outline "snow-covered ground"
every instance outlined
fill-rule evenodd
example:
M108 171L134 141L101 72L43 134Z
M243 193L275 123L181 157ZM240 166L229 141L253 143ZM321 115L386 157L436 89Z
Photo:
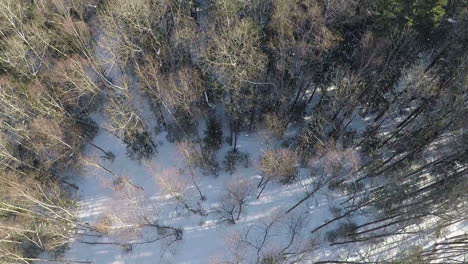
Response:
M336 227L340 220L313 234L309 232L335 216L330 212L342 207L343 196L324 187L311 198L288 214L284 212L306 195L305 189L310 188L310 168L301 168L298 181L290 184L270 182L258 200L256 196L260 189L256 188L261 179L260 172L257 167L259 157L264 151L280 144L266 139L266 133L261 130L255 133L241 133L238 140L238 150L249 155L249 164L239 164L232 174L223 169L223 159L231 148L225 141L216 158L220 166L219 175L207 175L195 169L195 178L206 200L202 201L192 184L184 194L185 200L192 208L205 210L206 215L199 215L189 211L179 202L161 189L157 179L169 171L180 171L184 176L189 174L188 165L176 144L167 141L166 132L156 133L153 128L158 124L149 102L142 94L137 83L132 83L131 91L135 109L156 145L157 153L149 160L134 160L127 153L126 144L107 130L108 121L100 109L91 116L99 127L99 132L90 144L85 147L82 154L85 165L80 171L68 176L67 180L78 186L77 195L80 204L78 222L94 227L100 226L103 219L112 218L111 230L104 234L96 232L88 228L79 228L76 238L63 255L57 258L59 263L70 261L78 261L82 263L107 264L186 263L196 264L209 263L224 263L237 258L238 263L257 263L258 258L280 251L293 252L309 251L308 257L296 263L312 263L318 260L338 259L342 257L349 259L358 259L365 256L375 260L381 256L397 254L416 245L428 246L426 237L407 239L394 236L375 247L359 243L333 247L324 237L327 232ZM226 186L235 179L248 180L255 192L249 196L244 212L235 224L222 223L215 211L226 192ZM155 223L161 226L168 226L182 229L182 239L177 241L171 236L165 239L159 239L165 235L157 228L145 225L149 223ZM350 127L361 133L372 120L355 114ZM103 152L92 145L98 146L102 149L113 154L113 161L103 157ZM291 223L297 223L293 241L291 245ZM446 236L462 233L455 226ZM357 223L367 220L363 216L352 219ZM200 119L199 134L204 130L204 124ZM228 128L224 127L224 135L228 134ZM269 232L266 236L264 231L268 228ZM434 242L443 238L433 238ZM223 112L222 106L217 112ZM262 249L256 250L260 244Z
M90 145L83 150L83 160L87 161L82 170L69 175L69 181L78 186L77 197L80 203L78 222L91 226L101 226L103 219L113 218L111 229L105 234L95 232L88 228L80 228L75 239L57 262L107 264L188 263L192 264L221 263L225 260L237 259L237 263L258 263L258 258L274 252L300 252L306 249L313 253L295 263L312 263L317 260L335 259L345 253L348 258L350 252L356 257L369 254L372 248L353 244L354 251L338 246L330 247L323 235L336 225L331 225L313 234L309 232L335 216L330 211L341 207L342 198L325 187L306 202L288 214L284 212L304 197L309 174L309 170L301 167L298 180L291 184L269 183L260 197L255 199L259 189L255 188L261 180L260 171L256 168L260 153L279 142L267 142L262 131L254 133L241 133L238 140L238 151L249 154L249 162L246 167L241 163L233 174L224 171L222 161L231 147L225 143L217 153L217 160L221 167L218 175L206 175L196 169L195 178L206 200L200 200L196 189L192 186L183 194L190 207L203 209L207 214L199 215L191 212L160 188L157 179L169 171L181 171L183 175L188 175L188 166L176 145L166 140L166 132L156 133L153 129L158 123L148 101L135 79L128 89L136 111L157 146L157 153L149 160L142 161L131 159L127 154L126 145L118 138L106 130L106 117L100 110L92 115L100 130L91 143L113 154L115 159L111 160L102 157L102 151ZM244 212L235 224L222 223L215 211L226 192L226 186L234 179L248 181L255 191L248 199ZM98 43L95 50L103 64L110 82L117 86L121 73L103 47L107 45L97 29L96 39ZM174 242L173 237L161 239L165 234L148 223L182 229L182 239ZM349 126L361 134L372 118L362 118L356 111ZM390 243L388 247L380 247L374 254L388 254L394 245ZM293 232L294 242L290 243Z
M221 169L218 176L204 174L197 170L196 179L202 192L207 199L201 202L193 185L184 195L191 206L203 208L208 214L201 216L190 212L174 199L160 189L157 178L169 169L183 170L187 174L187 165L175 144L167 141L165 132L154 134L153 139L157 144L157 152L151 160L141 161L131 159L127 154L126 145L119 139L104 129L106 121L105 116L98 112L92 116L101 128L92 143L114 154L115 158L111 161L102 157L103 152L90 145L86 146L82 154L88 162L80 172L69 176L71 181L78 186L77 197L80 201L79 222L95 226L107 215L122 217L121 225L117 225L106 235L102 235L85 228L79 231L75 240L64 254L58 258L60 263L65 260L99 264L192 263L190 264L217 263L239 257L241 263L256 263L257 252L254 246L262 244L263 232L268 225L274 222L261 251L260 257L287 248L291 235L289 227L291 223L300 219L304 220L292 246L287 250L298 252L305 249L312 249L313 254L297 263L312 263L318 260L335 259L340 256L352 257L349 250L354 247L354 257L372 255L399 253L405 247L410 247L424 241L412 240L405 245L388 240L388 246L372 249L372 245L363 246L359 244L330 247L328 242L324 239L324 234L336 226L332 225L312 235L309 232L333 217L330 208L340 208L340 196L325 188L288 215L283 212L304 197L307 181L308 169L301 168L299 180L291 184L269 183L259 199L255 198L258 188L249 198L244 212L235 224L222 223L214 211L226 190L226 185L233 179L244 179L250 181L255 188L261 179L260 173L256 166L259 156L268 146L262 131L252 134L242 133L239 137L238 151L250 154L248 168L240 164L233 174ZM158 240L161 235L156 228L146 226L126 229L124 225L143 224L142 215L160 225L183 229L182 240L174 242L170 240ZM226 142L216 155L221 166L226 153L231 147ZM127 189L116 188L115 180L123 176L128 182ZM241 238L254 245L239 247L237 243ZM452 234L458 234L461 230L453 230Z
M170 170L189 175L188 165L176 144L168 141L165 132L157 133L153 131L156 121L148 100L142 94L135 82L131 93L135 108L156 145L157 153L149 160L137 160L130 158L124 143L106 129L108 121L103 113L99 110L91 116L99 126L99 131L94 140L83 149L84 167L78 172L74 172L66 179L78 187L77 198L80 202L78 222L94 227L100 226L103 219L112 218L113 222L105 234L96 232L89 228L79 228L76 238L62 255L57 258L59 263L127 264L166 263L224 263L237 258L238 263L258 263L258 258L277 252L298 252L309 250L308 257L295 263L312 263L318 260L338 259L343 256L349 259L364 257L376 260L381 256L397 254L416 245L429 247L434 243L427 244L427 233L411 239L395 236L382 241L375 247L359 243L340 246L332 246L323 236L337 225L338 221L315 233L309 232L335 216L331 212L342 207L343 196L324 187L311 198L288 214L284 212L304 197L310 182L310 169L301 167L298 180L291 184L269 183L258 200L256 196L260 189L256 188L261 179L260 172L257 168L258 160L263 151L280 144L266 139L264 131L253 133L241 133L238 140L238 150L249 155L249 164L239 164L234 173L224 171L223 162L226 153L232 148L226 142L218 152L216 159L221 167L218 175L207 175L195 169L195 179L206 200L201 201L197 191L192 184L184 194L185 200L192 208L205 210L206 215L199 215L189 211L179 202L161 189L158 179ZM243 213L235 224L222 223L215 211L226 192L226 187L232 180L246 180L255 190L249 197ZM149 223L182 229L181 240L175 241L172 236L160 239L166 235ZM355 114L350 126L359 132L364 131L371 119ZM447 235L431 238L433 242L440 241L445 237L466 233L466 222L445 231ZM97 146L114 155L113 161L103 157L103 152L93 145ZM367 220L362 216L352 219L357 223ZM203 131L203 123L200 119L199 133ZM296 229L292 230L292 223L296 223ZM293 230L294 242L290 243ZM224 135L229 130L225 127Z
M334 196L320 195L294 210L290 215L285 216L284 211L304 196L304 189L301 181L288 185L277 183L269 183L258 201L254 195L249 198L245 212L236 224L220 223L213 210L224 193L226 184L234 178L248 179L255 187L261 179L255 165L259 156L266 147L263 138L257 134L241 134L239 138L239 150L249 154L250 165L247 169L241 165L233 174L220 170L219 176L207 175L197 172L200 189L207 199L201 203L193 188L188 194L190 202L195 205L200 202L200 206L208 212L207 216L196 215L183 208L172 197L161 192L156 179L163 171L169 168L186 169L186 164L174 144L167 141L163 132L156 137L158 153L151 160L143 162L130 159L126 153L126 146L117 138L102 128L92 142L115 155L113 162L101 157L103 152L89 145L82 154L115 174L89 164L78 174L71 177L79 188L77 195L81 205L79 217L80 222L94 226L103 216L111 214L121 215L131 222L128 213L133 214L135 209L128 208L128 195L122 195L120 191L115 189L112 181L119 176L124 176L133 186L141 186L142 190L135 188L135 192L141 192L134 196L141 200L147 216L158 220L159 224L183 228L183 240L169 246L163 241L145 243L157 237L155 228L142 227L134 234L112 234L97 237L94 232L81 231L62 259L81 261L89 261L96 264L151 263L209 263L210 259L223 258L229 255L230 239L237 234L244 234L249 228L253 234L261 231L261 224L270 222L273 217L285 218L276 224L265 246L264 252L273 251L278 248L284 248L288 242L285 226L291 217L307 214L308 221L296 239L298 243L306 243L312 239L309 231L331 217L329 208L333 203ZM221 160L230 147L225 143L217 155ZM330 256L337 253L321 248L320 256ZM93 117L100 125L105 121L103 115L97 114ZM119 244L134 243L131 250L127 250ZM248 249L246 255L256 253ZM301 174L307 174L306 170L302 169ZM256 262L251 259L244 263Z

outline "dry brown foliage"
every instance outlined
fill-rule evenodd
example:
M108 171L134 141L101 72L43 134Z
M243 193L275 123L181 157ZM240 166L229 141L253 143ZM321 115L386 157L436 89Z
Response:
M294 180L298 172L298 156L296 152L291 150L282 148L277 150L272 150L264 152L261 157L258 165L259 169L263 174L266 177L271 180L278 180L284 182L290 182Z
M264 116L264 118L265 126L271 136L277 139L281 139L283 137L285 130L287 120L284 117L274 113L269 113Z

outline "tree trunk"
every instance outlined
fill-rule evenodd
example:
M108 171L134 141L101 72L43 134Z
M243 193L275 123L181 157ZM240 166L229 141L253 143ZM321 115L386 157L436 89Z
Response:
M239 205L239 209L236 219L237 222L240 218L240 217L243 207L243 203L242 201Z
M239 134L237 120L234 128L234 140L233 151L236 152L237 152L238 135Z
M258 195L257 194L257 199L259 199L265 188L269 182L269 180L267 180L263 185L263 186L260 191Z

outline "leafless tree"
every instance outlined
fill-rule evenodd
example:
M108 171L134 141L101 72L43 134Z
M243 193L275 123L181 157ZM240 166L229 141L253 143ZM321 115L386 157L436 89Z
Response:
M218 27L213 27L209 34L210 40L206 48L203 52L203 62L207 69L215 76L217 81L222 85L227 109L230 119L230 126L231 132L230 141L234 151L236 150L238 133L242 127L248 122L250 110L254 111L255 100L246 94L253 94L255 90L255 84L258 79L262 78L265 70L266 60L266 56L261 50L259 45L261 36L260 28L255 22L248 18L240 20L236 17L235 13L240 10L235 5L241 3L238 1L219 1L215 4L217 12L226 13L221 20L218 16L216 23Z
M30 136L33 148L35 149L43 163L44 168L49 168L53 165L62 166L66 166L73 156L78 153L81 142L78 137L67 137L67 133L73 133L73 127L69 127L67 123L59 123L59 120L46 118L42 116L39 116L30 122Z
M310 160L310 165L311 175L309 176L311 180L309 184L305 185L306 192L304 198L303 198L286 211L287 214L309 199L316 193L326 186L332 183L340 184L346 181L352 183L357 179L355 174L359 165L359 157L356 152L351 149L343 150L336 146L332 142L332 144L323 145L322 150L317 153L317 157ZM358 192L357 185L353 185L355 187L355 192Z
M247 262L247 246L241 242L242 238L242 233L238 231L231 231L226 234L224 238L224 242L226 246L226 252L220 253L216 255L211 256L209 263L212 264L239 264Z
M53 250L62 247L68 243L74 238L76 226L80 225L76 219L75 210L75 202L69 198L58 183L51 181L44 183L37 182L32 178L19 174L8 172L4 172L0 178L1 187L0 194L0 212L7 217L0 222L0 258L7 263L21 261L28 264L28 254L27 250L39 249L46 250ZM29 247L24 248L20 245L29 245Z
M192 199L191 184L190 186L191 177L186 177L179 171L174 168L166 169L158 173L154 166L149 165L150 168L159 186L163 192L169 195L179 203L187 210L192 213L197 214L203 216L207 213L198 205L199 208L195 208L190 204Z
M95 98L101 90L97 77L94 73L92 63L79 57L74 56L63 60L56 61L47 72L44 73L45 77L44 78L50 85L64 104L77 106L83 109L89 109L90 105L96 100Z
M231 224L235 224L239 220L241 215L244 211L248 204L249 198L253 195L254 189L253 184L251 180L238 178L234 178L228 182L226 186L226 193L222 196L218 206L215 208L215 212L218 216L221 222L226 222Z
M130 94L124 92L123 94L110 97L108 103L105 108L105 111L108 116L110 121L110 125L108 129L117 136L123 139L126 137L131 137L135 135L138 131L144 129L140 118L137 114L131 102Z
M215 263L259 263L263 264L270 263L297 263L301 261L305 261L315 246L304 234L304 230L307 226L307 215L303 213L286 216L284 212L276 211L271 215L244 229L227 234L225 243L228 254L224 254L224 257L218 257Z
M203 159L202 155L198 152L193 144L186 142L182 142L177 145L179 151L183 156L184 157L187 164L192 184L194 185L200 197L200 200L204 201L206 198L202 193L199 186L197 182L197 177L196 172L194 166L198 163L200 163L200 159Z
M118 137L127 144L128 153L131 157L135 157L138 159L151 157L155 153L156 146L147 130L148 129L140 117L133 103L132 96L129 89L131 82L128 76L121 76L122 85L121 83L120 87L114 87L114 88L109 95L104 110L109 120L109 124L106 124L105 128Z
M84 21L87 12L86 8L88 4L95 1L82 1L82 0L70 2L64 1L41 1L31 2L4 0L0 2L1 11L0 14L0 30L3 36L1 42L5 45L6 49L0 54L0 61L13 68L17 74L25 78L30 78L38 75L42 69L51 67L49 60L52 56L59 57L67 57L69 54L89 51L91 36L88 26ZM73 11L78 17L72 15Z
M109 232L118 239L127 241L139 239L142 235L144 225L145 226L150 226L158 222L157 215L158 217L157 207L150 204L142 189L134 186L127 177L120 176L113 178L111 182L107 185L114 190L113 195L107 206L107 210L104 214L105 218L110 225Z
M183 232L181 228L160 224L159 219L159 207L155 204L151 203L141 187L131 182L128 177L121 176L110 180L103 180L104 185L113 190L113 194L109 200L105 202L105 209L102 213L101 217L93 224L93 230L111 238L111 242L95 242L83 240L80 243L91 244L109 244L122 246L127 250L131 250L134 245L162 242L163 247L169 247L182 240Z

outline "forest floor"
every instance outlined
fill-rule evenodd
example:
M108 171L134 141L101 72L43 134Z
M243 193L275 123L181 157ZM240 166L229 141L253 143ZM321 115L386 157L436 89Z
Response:
M65 255L64 259L86 261L98 264L149 263L209 263L210 258L224 257L229 246L229 238L268 222L277 215L284 215L284 211L298 201L304 196L303 182L299 180L293 184L269 183L259 199L250 197L244 213L236 224L219 223L217 217L213 212L225 191L226 184L233 178L249 179L255 187L261 179L256 164L259 156L266 147L263 137L258 134L242 133L239 137L238 147L241 152L249 154L249 163L246 168L242 163L233 174L221 169L218 176L197 173L200 189L206 197L206 201L200 201L200 206L208 212L208 216L202 216L190 213L173 199L160 191L156 179L160 173L169 168L186 169L183 159L174 144L166 140L164 131L155 138L158 153L150 160L146 162L131 159L126 152L126 145L104 129L100 129L98 135L94 138L93 143L114 154L116 158L112 161L99 157L103 153L91 146L86 147L83 154L88 157L98 157L97 162L117 175L126 177L129 182L143 188L141 195L148 214L159 219L159 224L183 228L183 240L169 246L163 241L133 245L130 252L118 244L147 242L157 236L155 229L143 228L136 234L124 234L95 237L87 235L79 235ZM79 188L77 195L80 202L80 222L95 225L104 215L114 212L126 217L135 211L127 206L128 196L119 194L110 184L115 176L105 170L89 165L79 174L71 177ZM307 214L309 222L305 224L297 242L305 243L310 240L309 231L323 223L325 219L331 218L330 207L338 204L332 193L322 193L294 210L290 215ZM269 235L272 239L264 247L273 250L288 243L284 229L284 223L279 223ZM316 257L325 256L331 257L339 252L321 247L320 252ZM218 153L220 164L226 153L231 147L226 144ZM98 114L93 117L102 128L105 118ZM195 189L191 189L190 202L196 204L197 200ZM307 172L304 168L300 174L305 176ZM118 243L116 244L100 244L101 243Z
M201 201L195 188L191 186L184 195L188 204L194 208L203 208L208 214L203 216L191 213L171 196L161 190L157 177L170 169L187 172L187 166L176 145L166 139L166 132L151 135L157 146L157 152L151 160L142 161L133 159L128 156L126 146L121 140L105 129L107 120L104 115L98 112L92 116L100 128L92 143L116 156L113 161L104 158L101 151L90 145L85 146L83 154L90 163L82 169L80 173L66 176L78 187L77 196L80 205L79 222L97 226L104 217L111 215L121 220L121 226L112 226L113 230L106 235L100 235L85 229L79 232L76 239L60 259L79 261L98 264L110 264L189 263L193 264L216 263L220 260L232 259L237 254L242 255L243 260L239 263L256 263L257 253L255 247L236 248L236 241L243 237L255 245L261 244L265 229L270 223L274 222L261 251L262 257L269 252L275 252L288 246L290 235L288 227L296 219L304 219L293 244L289 249L299 251L309 246L313 247L313 256L302 260L298 263L311 263L315 261L340 257L352 257L349 253L350 246L330 246L325 237L326 232L337 226L333 224L312 235L309 232L333 217L332 211L341 206L342 196L325 187L312 198L286 215L285 211L304 197L309 171L304 168L300 169L298 180L291 184L269 183L260 197L256 200L257 189L249 197L243 213L235 224L220 222L218 215L214 212L226 190L226 186L233 179L246 179L253 186L257 186L261 179L260 172L256 167L260 154L271 145L261 131L256 133L241 133L238 142L238 151L248 154L248 163L239 164L234 173L223 170L223 160L226 154L232 147L225 143L216 155L221 168L218 176L204 174L197 169L195 178L206 200ZM183 229L182 240L160 239L161 234L157 228L145 227L126 228L126 225L136 225L142 222L142 217L151 219L161 225ZM115 182L122 179L137 188L117 189ZM360 248L354 245L356 249L353 255L370 254L368 246ZM391 249L399 251L403 245L379 249L375 254L382 254ZM148 109L144 101L139 104L143 112ZM360 126L366 120L358 120ZM407 241L411 244L417 244L417 241Z

